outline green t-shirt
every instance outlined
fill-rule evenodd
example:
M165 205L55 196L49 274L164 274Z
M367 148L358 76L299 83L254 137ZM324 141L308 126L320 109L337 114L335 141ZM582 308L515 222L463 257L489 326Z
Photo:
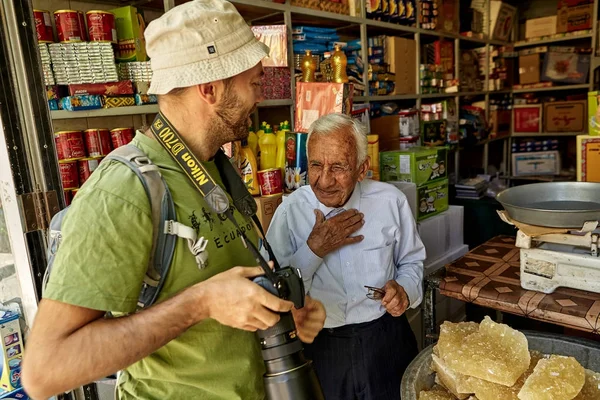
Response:
M63 223L63 239L57 254L45 297L82 307L118 313L132 313L135 308L151 250L152 224L149 201L140 181L127 166L113 161L102 163L78 193ZM210 318L198 324L149 356L127 368L121 375L118 385L120 399L191 399L256 400L265 398L262 378L264 367L257 339L253 333L227 327ZM192 227L208 241L208 266L200 270L184 239L179 238L171 267L158 301L162 301L185 288L209 278L234 266L254 266L256 262L244 246L231 221L211 211L199 193L180 168L157 141L138 133L133 143L146 153L153 162L159 166L172 194L176 207L178 221ZM250 220L246 219L236 209L235 216L240 226L255 244L258 240ZM208 162L203 164L213 178L222 186L219 173L214 163Z

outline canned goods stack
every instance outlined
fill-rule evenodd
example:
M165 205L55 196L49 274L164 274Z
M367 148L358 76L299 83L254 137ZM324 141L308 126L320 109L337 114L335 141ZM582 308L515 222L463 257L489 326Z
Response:
M136 82L151 82L152 76L152 72L150 62L130 62L126 63L120 63L118 72L120 80L130 80Z
M49 44L49 50L56 80L59 85L114 82L118 81L117 69L114 57L114 52L111 43L95 42L82 42L80 43L71 43Z
M68 205L81 185L86 182L105 156L113 149L129 143L133 138L134 128L117 128L113 130L98 128L81 131L63 131L55 133L55 142L65 200Z
M51 57L48 48L48 44L44 43L40 43L39 46L40 55L44 80L46 86L50 86L55 85L55 80L52 68L51 61Z
M427 64L421 64L419 73L421 92L423 94L429 94L440 93L444 92L444 79L442 67L441 65Z

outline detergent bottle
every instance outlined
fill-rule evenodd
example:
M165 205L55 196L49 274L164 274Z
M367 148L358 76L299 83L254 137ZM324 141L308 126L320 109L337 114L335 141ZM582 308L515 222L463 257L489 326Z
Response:
M286 149L286 134L290 131L289 122L285 121L280 124L280 129L277 133L276 137L277 141L276 166L276 168L281 168L283 176L285 176Z
M253 152L249 146L247 140L243 140L240 155L241 164L240 165L240 170L242 178L248 190L252 195L256 196L260 195L260 191L259 184L257 177L258 164L255 156Z
M272 130L270 125L267 124L264 131L264 135L259 138L259 144L261 155L260 162L260 166L261 170L276 168L276 163L277 141L276 137Z
M259 139L264 135L265 129L267 125L266 121L263 121L260 127L260 128L256 133Z
M249 149L253 152L255 157L259 156L258 155L258 137L254 130L252 126L250 126L249 129L249 135L247 139Z

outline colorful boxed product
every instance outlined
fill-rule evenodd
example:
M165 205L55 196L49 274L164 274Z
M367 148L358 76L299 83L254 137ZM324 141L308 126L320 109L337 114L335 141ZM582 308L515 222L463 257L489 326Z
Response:
M588 92L588 116L587 114L588 122L588 133L593 136L600 135L600 109L599 105L600 97L600 91Z
M2 343L2 352L0 352L2 370L0 378L0 390L8 391L12 391L21 387L21 368L23 349L23 340L19 322L19 315L9 311L0 311L0 332Z
M59 92L59 87L56 85L49 85L51 86L46 86L47 99L48 101L53 100L58 100L60 99Z
M136 94L135 97L135 104L139 106L142 105L155 104L159 103L158 102L156 95L150 95Z
M590 54L583 54L573 48L563 47L550 47L544 58L543 72L541 78L542 81L546 81L570 84L583 84L588 82L591 58Z
M269 55L262 60L263 67L288 67L288 51L287 30L286 25L267 25L265 26L252 26L251 28L257 39L268 46L270 50Z
M70 96L81 95L106 95L110 96L121 95L130 95L134 93L132 82L128 80L109 83L83 84L74 84L68 85Z
M60 110L59 109L59 103L58 101L53 99L54 100L48 100L48 104L49 110L54 111Z
M115 16L115 22L118 41L115 57L118 62L147 61L147 56L145 47L144 32L146 26L142 16L134 6L126 6L110 10Z
M342 113L351 116L354 90L352 84L334 83L299 82L296 87L295 129L300 132L307 132L311 124L320 117L332 113Z
M286 192L290 192L304 185L308 184L307 171L308 173L308 163L306 151L307 139L308 134L304 133L287 132L285 136L285 155L286 155L284 184Z
M380 174L382 182L395 181L410 182L414 183L418 186L437 180L447 178L447 153L448 151L446 147L414 147L404 150L384 152L380 153Z
M30 398L25 392L23 388L19 388L19 389L6 393L4 393L0 394L0 399L11 400L29 400Z
M600 136L579 135L581 136L577 136L577 180L587 182L600 182Z
M440 181L432 182L417 188L417 199L418 203L417 220L420 221L448 210L449 206L449 183L448 178Z
M557 151L544 151L540 152L529 152L512 154L512 167L513 175L518 176L554 175L560 174L561 168L561 162L560 153Z
M59 107L64 110L71 111L78 111L85 110L98 109L102 108L102 97L97 95L79 95L77 96L70 96L62 98L60 101Z
M117 97L109 96L103 96L104 108L112 108L132 106L136 106L136 101L135 97L131 96L121 96Z

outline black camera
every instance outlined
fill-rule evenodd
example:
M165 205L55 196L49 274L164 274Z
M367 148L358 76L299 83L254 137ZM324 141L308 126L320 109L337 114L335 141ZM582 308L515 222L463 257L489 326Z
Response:
M297 336L295 324L291 312L280 313L280 321L271 328L257 332L266 369L264 379L266 395L269 400L324 400L324 396L319 382L311 362L304 357L302 343ZM254 279L256 283L274 295L293 302L296 308L300 308L304 306L305 291L303 281L299 270L289 267L277 268L272 272Z

